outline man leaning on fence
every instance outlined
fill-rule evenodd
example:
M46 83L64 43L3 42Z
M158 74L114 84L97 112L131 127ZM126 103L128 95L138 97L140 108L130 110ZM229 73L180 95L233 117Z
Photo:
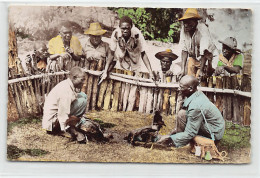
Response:
M222 54L219 55L219 60L218 65L215 72L216 75L223 75L227 76L236 74L240 74L240 72L243 66L243 63L244 57L240 50L237 47L237 41L236 39L232 37L228 37L223 41L219 40L220 43L222 43Z
M147 55L145 51L146 43L144 37L139 29L135 27L133 23L131 18L127 16L123 16L120 20L119 27L114 30L111 37L110 50L111 48L111 56L107 58L107 62L100 81L102 81L107 78L107 74L114 57L119 61L121 67L125 70L131 71L135 72L135 76L140 77L141 67L141 61L142 59L149 73L151 78L154 78L152 71L151 65ZM130 91L129 98L134 98L137 86L132 86ZM133 99L128 105L127 110L133 110L134 100Z
M72 37L72 32L71 28L67 25L62 25L60 29L60 31L59 35L51 39L48 44L48 52L51 54L48 60L47 71L48 72L54 72L62 70L69 70L73 67L76 66L77 61L81 60L82 54L82 47L80 42L77 37L73 36Z
M197 90L197 85L198 87L199 81L194 76L186 75L180 81L180 88L179 88L181 95L187 98L184 101L183 108L178 112L177 117L177 122L175 130L171 134L166 136L162 136L158 142L167 146L171 146L180 147L184 146L191 142L196 135L200 135L218 141L222 139L224 133L225 127L225 121L217 107L211 102L203 92Z
M182 50L182 55L181 53L182 58L181 71L178 75L179 79L186 74L186 64L188 59L187 74L202 78L204 78L207 76L211 76L214 71L212 67L213 52L216 48L211 38L209 30L205 24L198 21L202 18L198 13L197 9L192 8L188 8L184 14L184 16L178 20L183 22L183 28L181 29L179 45ZM206 62L209 62L206 68Z
M47 130L48 134L60 135L64 135L67 131L71 134L77 135L77 141L84 141L85 137L80 133L74 130L71 130L67 125L66 127L66 122L71 116L75 116L79 118L82 117L86 110L87 96L85 93L81 92L80 93L76 92L77 89L81 89L83 83L85 79L85 73L83 69L79 67L73 67L70 72L68 79L64 80L56 85L50 92L47 97L44 104L44 110L42 124L43 129Z
M25 66L25 73L28 75L34 75L43 72L45 72L47 63L47 60L49 56L47 47L45 43L41 42L37 43L37 41L34 46L34 51L26 55L26 57L24 61L25 63L24 68Z
M114 30L112 34L111 39L110 47L112 55L108 60L104 71L102 75L102 79L106 79L108 70L110 64L113 60L113 56L114 57L118 60L119 60L120 65L123 69L133 71L137 73L139 73L141 69L141 59L142 59L150 74L152 78L154 76L153 75L150 62L147 55L145 51L146 43L146 42L140 30L134 26L134 25L131 18L127 16L123 16L120 20L120 22L119 27Z

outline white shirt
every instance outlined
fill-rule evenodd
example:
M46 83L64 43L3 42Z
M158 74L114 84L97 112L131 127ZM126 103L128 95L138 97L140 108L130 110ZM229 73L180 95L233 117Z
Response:
M68 118L69 113L70 115L70 111L71 103L76 99L77 95L77 92L76 94L74 86L72 82L69 78L59 83L51 90L46 99L44 105L44 110L42 123L42 127L48 131L52 131L52 124L58 119L60 124L61 130L65 130L65 123Z
M140 30L134 26L131 29L131 35L130 39L126 42L122 36L122 33L120 28L119 27L112 32L111 38L110 49L115 52L115 58L120 61L120 65L123 69L127 70L136 71L140 71L141 67L141 52L145 51L146 46L146 42ZM131 48L129 44L131 40L136 42L136 46L133 47L135 48ZM119 45L121 39L123 46ZM126 56L126 51L128 52L128 56ZM132 61L137 61L136 63Z
M183 27L182 27L180 35L180 39L179 43L180 47L183 51L187 51L189 55L189 57L193 57L198 60L200 60L200 56L203 55L205 50L207 50L213 54L213 53L216 48L216 47L213 42L209 31L207 27L204 23L198 23L197 27L192 37L191 37L189 33L185 32Z

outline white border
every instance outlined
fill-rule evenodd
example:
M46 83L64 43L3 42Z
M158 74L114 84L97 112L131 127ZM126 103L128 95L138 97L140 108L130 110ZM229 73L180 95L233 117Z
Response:
M161 176L168 177L172 176L179 177L200 177L204 176L217 177L260 177L259 137L260 124L258 114L260 94L260 84L258 83L260 75L260 49L260 27L259 23L260 15L260 2L256 0L225 0L218 1L202 0L182 0L174 1L166 0L160 1L148 0L136 1L115 0L111 1L99 0L78 1L76 2L65 0L43 0L36 4L33 0L27 1L17 0L12 2L7 0L4 1L0 0L0 52L1 56L0 61L0 145L0 177L4 176L21 177L48 177L54 177L58 176L69 177L84 177L88 176L95 177L99 177L103 176L108 177L121 177L125 176L132 177L157 177ZM251 163L243 165L218 165L194 164L190 165L184 164L137 164L129 163L125 164L107 163L73 163L29 162L10 162L6 161L6 153L7 97L7 77L8 55L7 56L8 47L8 4L58 5L98 6L112 6L131 7L135 6L142 7L171 7L176 8L193 7L216 8L249 8L253 10L253 39L252 84L252 112L251 119L252 137L251 141L252 145Z

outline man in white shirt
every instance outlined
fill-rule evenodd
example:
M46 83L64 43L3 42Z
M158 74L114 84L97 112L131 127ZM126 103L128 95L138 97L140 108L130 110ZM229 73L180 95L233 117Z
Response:
M180 39L179 44L182 50L182 58L181 71L178 75L179 79L187 73L188 75L192 75L198 78L203 78L211 75L215 71L212 67L213 52L216 48L211 38L210 33L207 27L204 23L200 23L198 22L201 18L197 10L198 9L188 8L182 18L178 20L183 22L183 27L181 30ZM187 69L186 68L187 58L188 62ZM205 64L208 61L207 69Z
M138 73L140 72L141 68L141 61L142 59L144 63L147 68L152 78L153 76L151 65L147 55L145 51L146 46L146 42L140 30L134 26L134 25L131 18L127 16L125 16L120 19L120 22L119 27L114 30L111 36L111 41L110 45L111 53L112 55L107 59L107 63L106 65L101 79L103 80L107 77L107 73L111 62L112 62L114 57L118 60L119 60L120 65L123 69L132 71Z
M112 62L114 57L119 61L121 68L128 71L132 71L136 74L133 75L140 78L141 66L141 60L143 61L150 75L150 78L154 79L155 78L152 70L150 62L145 50L146 46L146 42L140 30L134 26L131 18L127 16L123 16L120 20L119 27L114 30L111 37L110 48L110 54L107 59L107 64L106 62L105 68L101 76L100 83L105 79L106 79ZM126 87L125 92L129 91L127 111L132 111L135 103L135 97L137 86L132 85L131 90L129 86Z
M56 85L50 92L47 97L44 104L44 110L42 124L43 129L47 130L47 133L52 134L63 134L67 131L68 127L65 122L72 116L75 116L79 118L85 113L87 100L87 96L84 92L77 93L75 89L81 89L83 83L85 79L85 73L83 69L79 67L73 67L70 72L68 79L64 80Z

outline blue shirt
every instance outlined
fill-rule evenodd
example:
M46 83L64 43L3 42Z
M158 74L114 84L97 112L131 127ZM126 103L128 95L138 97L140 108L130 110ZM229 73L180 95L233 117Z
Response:
M223 136L225 128L225 121L217 107L211 102L203 92L199 91L197 91L185 100L183 106L186 110L187 114L186 113L187 121L186 126L184 132L176 133L178 134L171 135L171 137L176 147L181 147L187 145L190 141L191 139L197 135L200 130L204 133L208 133L209 136L210 134L208 127L210 129L216 140L220 140ZM207 126L205 123L201 110L202 110L207 122Z

